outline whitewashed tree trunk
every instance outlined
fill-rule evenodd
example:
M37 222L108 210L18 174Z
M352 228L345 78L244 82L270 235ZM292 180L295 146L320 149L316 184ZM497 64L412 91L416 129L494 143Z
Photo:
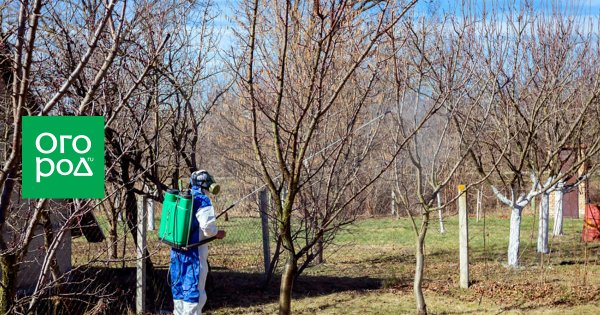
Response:
M565 183L561 181L557 186L555 197L555 213L554 220L553 235L558 236L563 235L563 198L564 192L563 188Z
M501 202L511 207L511 212L508 251L508 267L519 267L520 229L523 208L529 204L537 195L550 189L551 190L552 178L548 179L542 187L539 182L538 178L536 177L535 172L531 172L531 189L527 195L523 193L518 197L515 196L515 189L511 189L510 199L504 195L494 186L491 187L494 194Z
M508 252L508 267L517 267L519 263L520 232L521 219L522 211L522 206L517 205L512 208L510 222L510 226Z
M549 253L548 242L548 232L549 210L549 192L544 192L541 196L540 208L539 217L538 236L537 245L537 251L540 253L545 253L545 254Z
M437 199L438 209L439 225L440 229L440 233L443 234L446 232L445 229L443 220L442 207L441 196L439 192L436 197Z

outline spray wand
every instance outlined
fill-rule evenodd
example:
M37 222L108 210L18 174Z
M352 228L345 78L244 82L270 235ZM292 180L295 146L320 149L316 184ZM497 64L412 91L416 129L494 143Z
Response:
M242 201L251 196L255 194L259 191L266 187L266 183L250 193L246 195L239 199L229 206L218 215L217 214L216 219L220 218L223 215L236 206ZM329 144L325 147L317 152L304 159L303 162L309 161L317 155L330 148L336 144L343 140L343 138L339 138L339 139ZM386 111L367 122L362 125L355 130L355 132L360 130L378 120L382 118L386 115L392 113L391 111ZM275 179L282 177L279 174Z

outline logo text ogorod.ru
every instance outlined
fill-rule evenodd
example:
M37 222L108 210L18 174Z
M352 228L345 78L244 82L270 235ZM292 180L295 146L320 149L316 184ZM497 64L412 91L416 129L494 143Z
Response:
M22 150L23 176L23 185L22 194L23 198L104 198L104 118L100 116L52 116L23 117L23 146Z

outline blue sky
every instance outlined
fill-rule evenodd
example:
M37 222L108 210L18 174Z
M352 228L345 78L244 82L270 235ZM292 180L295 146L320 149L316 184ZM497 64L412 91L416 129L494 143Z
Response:
M536 10L543 10L552 11L552 4L559 4L563 10L568 10L570 15L575 15L596 16L600 14L600 0L567 0L563 1L557 0L498 0L494 1L484 0L465 0L473 4L478 10L482 9L484 5L489 9L493 3L512 4L517 8L526 3L531 3ZM222 35L221 42L221 48L226 49L232 46L232 28L235 27L231 17L235 14L235 8L239 7L241 0L213 0L220 13L214 25L221 30ZM419 0L414 10L417 15L428 15L435 11L439 14L449 13L460 8L462 1L426 0Z
M502 0L498 1L482 0L466 0L481 9L485 5L489 7L495 2L508 3L514 3L517 7L521 4L528 2L533 4L534 7L541 10L550 8L552 3L558 3L562 5L575 3L575 5L582 14L590 14L594 15L600 13L600 0L568 0L564 1L556 0ZM454 7L460 7L462 1L438 0L419 0L416 7L416 10L424 13L431 10L432 8L436 8L444 12L448 12ZM214 0L214 2L219 8L223 14L219 22L224 25L228 25L227 17L231 16L233 11L232 8L239 6L240 0Z
M467 0L467 2L471 3L479 9L483 8L484 4L488 8L496 3L501 3L501 5L512 4L516 7L529 3L533 5L535 9L543 10L547 10L552 7L552 3L561 5L562 6L571 6L575 3L574 7L582 14L598 14L600 10L600 0L569 0L565 1L555 0L503 0L499 1L479 0ZM460 7L462 2L462 1L425 0L424 0L420 0L417 6L417 10L431 10L431 8L436 8L443 12L451 11L453 7Z

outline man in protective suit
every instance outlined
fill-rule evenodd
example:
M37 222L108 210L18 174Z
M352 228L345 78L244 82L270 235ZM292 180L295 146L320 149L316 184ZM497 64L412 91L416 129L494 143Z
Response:
M200 314L207 299L205 288L206 279L208 271L208 245L204 244L187 250L172 248L170 258L170 268L172 292L174 301L174 315L192 315ZM194 244L208 238L215 237L220 240L225 237L225 231L217 229L215 213L211 202L206 192L218 193L219 188L208 171L201 170L192 173L190 178L191 192L193 199L193 212L196 220L192 220L188 244Z

